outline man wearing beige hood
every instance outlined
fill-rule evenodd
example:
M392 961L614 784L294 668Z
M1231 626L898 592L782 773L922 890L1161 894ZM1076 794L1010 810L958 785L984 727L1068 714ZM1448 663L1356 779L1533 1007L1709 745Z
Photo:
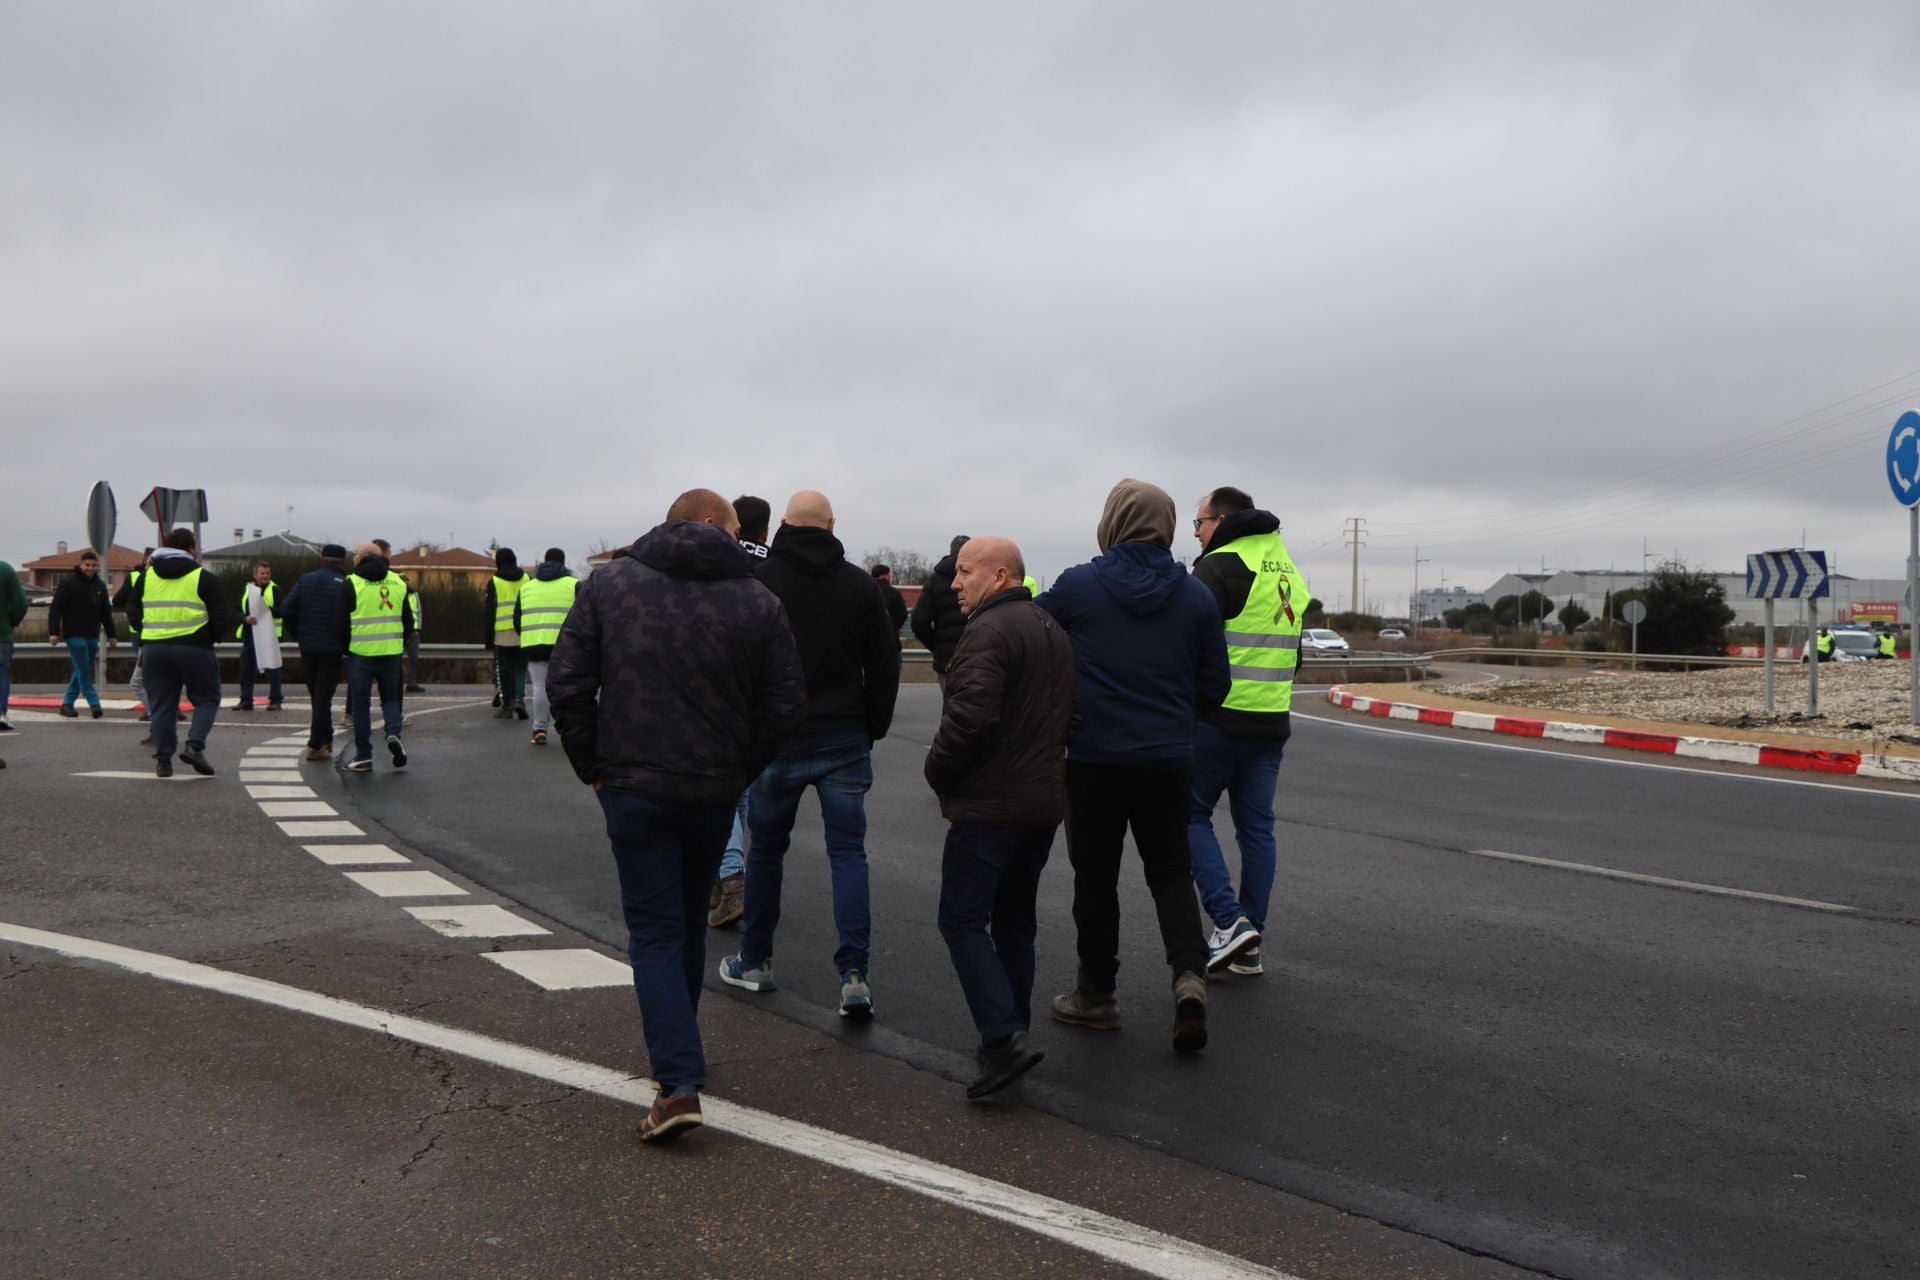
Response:
M1187 829L1195 724L1222 704L1231 687L1221 614L1211 594L1171 557L1177 509L1170 495L1153 484L1126 478L1111 490L1096 530L1101 556L1064 572L1038 601L1071 637L1084 720L1067 756L1067 846L1075 877L1074 906L1079 958L1077 987L1053 1000L1054 1018L1065 1023L1105 1030L1118 1028L1118 880L1125 836L1131 828L1152 896L1174 988L1174 1048L1195 1053L1207 1043L1207 942L1191 874Z

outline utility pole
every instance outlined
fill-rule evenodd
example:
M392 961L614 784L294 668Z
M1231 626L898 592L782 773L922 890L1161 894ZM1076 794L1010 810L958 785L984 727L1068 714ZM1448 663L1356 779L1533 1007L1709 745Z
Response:
M1413 572L1413 580L1414 586L1412 607L1410 611L1414 637L1418 640L1422 613L1419 584L1419 571L1421 565L1430 561L1419 556L1419 549L1417 543L1414 549Z
M1356 517L1347 519L1346 542L1353 548L1352 573L1352 594L1350 599L1354 601L1353 609L1357 613L1360 608L1361 590L1359 562L1360 558L1360 551L1365 544L1365 519Z

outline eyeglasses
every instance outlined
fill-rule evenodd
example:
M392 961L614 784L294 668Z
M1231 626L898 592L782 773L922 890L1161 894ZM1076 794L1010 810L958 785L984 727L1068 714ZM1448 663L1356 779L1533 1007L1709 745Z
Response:
M1198 532L1204 524L1215 522L1219 521L1222 517L1215 515L1208 515L1210 516L1195 518L1192 522L1192 527L1195 532Z

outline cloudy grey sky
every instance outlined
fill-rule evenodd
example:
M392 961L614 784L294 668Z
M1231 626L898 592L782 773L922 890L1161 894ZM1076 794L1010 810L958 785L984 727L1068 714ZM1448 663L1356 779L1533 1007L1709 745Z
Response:
M1424 580L1483 586L1511 568L1637 566L1645 544L1719 567L1805 535L1858 575L1902 573L1906 521L1887 494L1879 457L1888 424L1920 395L1916 323L1920 14L1907 5L1169 4L92 4L0 7L0 556L21 561L83 536L84 495L96 478L113 482L137 545L135 499L152 484L209 489L215 545L239 525L334 537L567 547L631 540L693 484L782 499L797 486L828 491L851 554L886 544L938 552L955 531L1014 535L1044 577L1090 554L1102 495L1123 474L1156 480L1190 506L1212 484L1237 482L1279 513L1321 596L1346 597L1345 517L1369 519L1368 595L1405 597L1417 542Z

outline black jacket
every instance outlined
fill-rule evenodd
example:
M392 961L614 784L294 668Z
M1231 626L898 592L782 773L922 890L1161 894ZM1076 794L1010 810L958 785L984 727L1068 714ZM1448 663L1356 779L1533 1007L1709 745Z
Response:
M97 574L90 579L77 571L60 580L49 606L48 619L48 635L62 639L99 639L103 630L108 638L118 639L112 618L111 600L105 584Z
M537 567L533 575L534 580L550 581L573 576L564 563L543 561ZM554 645L523 645L522 652L527 662L544 662L550 659ZM515 632L522 630L521 605L520 598L516 597L513 616Z
M360 560L344 582L341 610L334 635L341 654L350 654L352 612L356 603L357 589L351 579L357 577L371 583L378 583L387 579L391 572L389 560L377 555L371 555ZM403 645L412 637L414 629L413 609L405 602L408 591L403 582L400 587L401 599L402 641Z
M925 583L912 613L911 624L913 633L932 654L935 672L945 673L966 621L966 615L961 611L957 595L952 585L958 553L950 553L937 564Z
M344 652L340 639L341 619L350 615L354 605L354 594L345 574L337 569L324 565L299 578L281 605L281 616L286 634L292 638L302 653L320 655L338 655Z
M1281 527L1278 518L1271 512L1257 509L1229 514L1221 520L1193 570L1193 576L1215 596L1224 623L1236 617L1243 611L1256 576L1237 555L1210 554L1241 538L1275 532ZM1284 740L1290 737L1290 712L1255 712L1231 709L1222 706L1202 718L1228 736L1241 739Z
M1067 748L1081 717L1071 645L1063 629L1032 601L1023 584L998 593L981 603L969 617L949 667L940 722L923 768L925 778L940 797L942 814L950 821L992 824L1055 824L1065 816L1064 774Z
M909 612L901 592L890 583L874 579L880 588L891 627L897 637L902 628L907 625Z
M800 725L806 711L805 679L780 602L752 578L752 562L725 531L703 523L675 520L659 525L582 583L550 660L546 687L562 742L580 780L665 799L731 807Z
M238 620L229 612L228 604L215 573L203 570L198 583L198 597L207 611L208 622L192 633L162 643L184 644L211 649L217 640L230 637ZM142 576L138 592L142 619L141 630L146 631L144 616L146 594L155 580L177 580L202 567L191 555L167 547L155 552L146 572Z
M808 708L804 726L809 731L849 729L864 731L871 742L884 738L891 724L899 684L899 647L874 578L846 560L841 542L826 529L783 524L775 534L767 560L758 565L757 577L784 605L806 677Z

